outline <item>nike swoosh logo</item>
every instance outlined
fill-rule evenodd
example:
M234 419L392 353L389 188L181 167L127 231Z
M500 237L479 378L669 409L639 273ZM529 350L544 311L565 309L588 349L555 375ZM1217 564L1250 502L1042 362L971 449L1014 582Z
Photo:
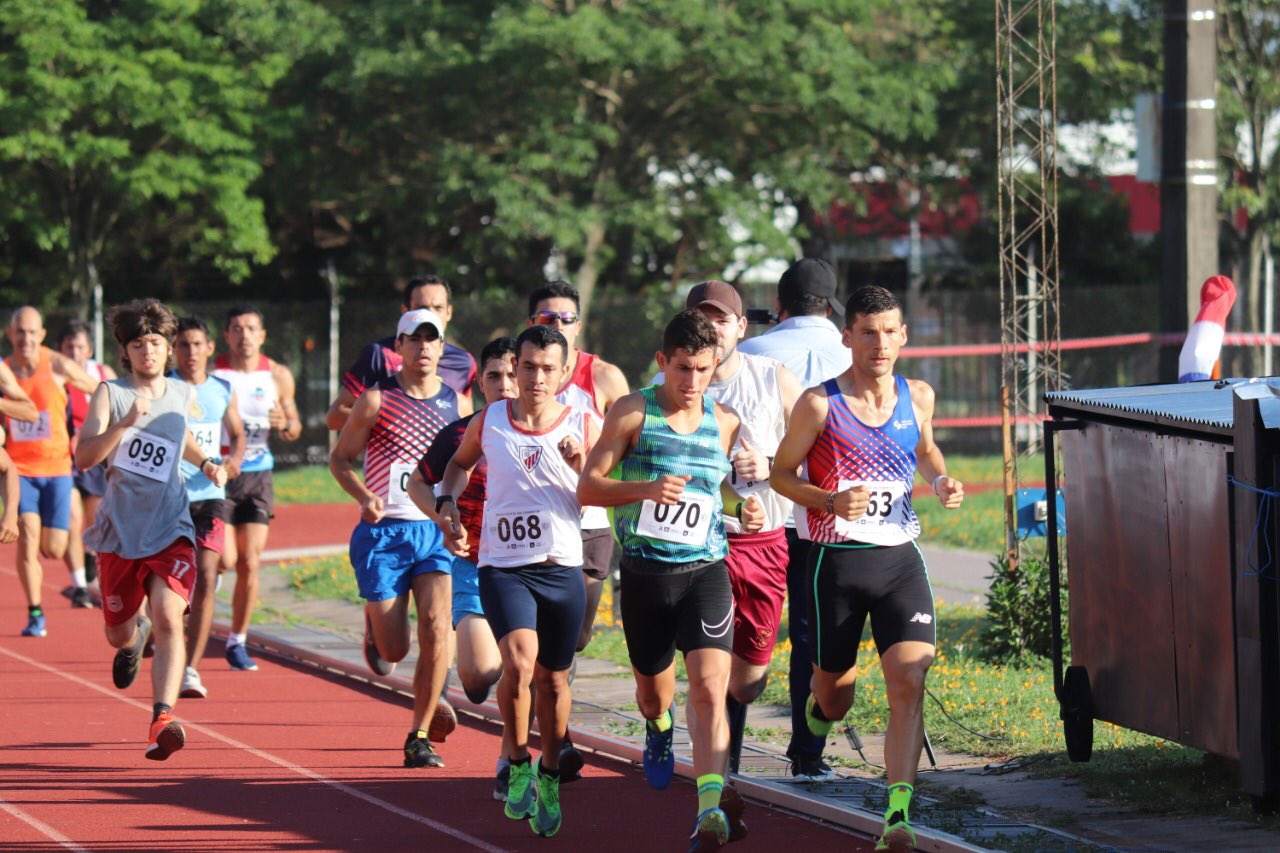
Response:
M731 626L731 621L733 613L733 606L731 604L728 612L722 622L715 625L709 625L704 620L700 620L704 632L708 637L715 638L723 637L727 632Z

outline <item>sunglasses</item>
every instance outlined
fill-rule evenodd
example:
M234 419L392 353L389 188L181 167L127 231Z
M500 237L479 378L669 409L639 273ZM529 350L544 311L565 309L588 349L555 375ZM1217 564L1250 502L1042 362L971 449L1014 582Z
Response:
M571 325L577 323L579 319L579 314L571 311L564 311L560 312L546 310L536 312L530 316L530 320L536 324L549 325L558 321L564 325Z

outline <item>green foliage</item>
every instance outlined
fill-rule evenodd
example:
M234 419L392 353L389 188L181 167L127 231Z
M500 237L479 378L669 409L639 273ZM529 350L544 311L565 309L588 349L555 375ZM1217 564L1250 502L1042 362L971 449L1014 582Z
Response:
M992 579L987 598L987 620L982 637L983 659L997 662L1018 660L1033 657L1048 658L1051 654L1052 621L1051 617L1050 568L1046 554L1023 547L1017 566L1011 566L1007 554L1000 554L992 562ZM1060 603L1065 624L1068 598L1065 582L1060 588Z

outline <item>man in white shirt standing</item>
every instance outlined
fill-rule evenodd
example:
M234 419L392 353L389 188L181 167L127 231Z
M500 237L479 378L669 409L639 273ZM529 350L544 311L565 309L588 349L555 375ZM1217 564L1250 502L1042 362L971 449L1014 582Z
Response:
M804 258L791 265L779 279L777 301L779 323L764 333L739 343L739 353L768 356L782 362L798 379L802 389L816 386L851 367L851 351L843 345L840 332L829 317L833 312L843 317L843 307L836 297L838 281L833 267L822 259ZM808 637L808 615L804 588L809 542L798 535L792 521L785 527L789 559L787 573L788 599L788 634L791 640L790 685L792 708L792 737L787 751L794 779L818 781L835 777L833 771L822 759L824 740L811 734L804 717L812 668Z

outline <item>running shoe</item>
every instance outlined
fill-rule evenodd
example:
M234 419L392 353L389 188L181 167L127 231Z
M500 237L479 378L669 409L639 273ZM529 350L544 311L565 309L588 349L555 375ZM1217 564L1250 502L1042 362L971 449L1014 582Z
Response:
M444 743L449 735L457 728L457 714L449 702L442 696L438 699L436 707L428 727L428 737L434 743Z
M493 793L493 797L496 801L505 802L507 798L507 794L509 786L510 772L510 763L504 763L497 771L495 777L495 785Z
M720 807L728 819L730 830L728 839L730 843L739 841L747 837L748 829L743 819L746 808L745 800L733 786L725 786L722 791Z
M142 651L150 635L151 622L139 614L136 622L137 628L135 642L129 647L118 649L113 660L112 671L113 683L119 689L127 689L136 679L140 666Z
M31 637L43 637L47 636L47 632L46 619L43 613L38 614L29 614L27 626L22 630L21 635Z
M674 730L674 716L675 706L673 702L670 709L671 725L666 732L656 732L646 722L645 729L645 744L642 763L646 779L652 788L662 790L668 787L674 775L675 759L673 750Z
M729 821L724 811L718 807L704 810L697 818L691 838L689 850L694 851L717 851L724 847L729 841L730 832Z
M163 711L151 725L149 742L146 748L145 757L150 760L161 761L165 760L173 753L183 748L185 744L185 733L181 724L174 719L171 713Z
M526 760L523 764L510 764L509 781L504 810L507 817L517 820L522 820L533 816L536 808L537 790L534 780L533 760Z
M363 645L364 658L371 671L380 676L389 676L395 671L395 663L387 661L381 657L375 642L371 623L371 619L366 610L365 617L365 629Z
M820 756L815 757L811 756L793 755L789 757L791 762L791 773L793 782L806 782L813 783L830 781L836 779L837 775L831 766Z
M817 736L824 737L828 736L834 724L830 721L822 720L817 719L814 714L814 710L816 706L816 700L814 696L810 695L807 700L805 710L807 726L812 734Z
M85 609L89 609L94 606L90 597L89 590L85 587L73 587L69 597L73 608Z
M242 671L255 671L259 668L256 663L250 656L246 645L241 643L227 646L225 653L225 657L228 663L233 670Z
M916 837L905 814L901 811L895 811L885 822L882 833L875 846L875 851L891 851L891 853L908 853L916 849Z
M574 745L566 732L559 754L558 764L561 784L565 784L582 779L581 770L584 765L584 758L582 754Z
M537 791L535 810L529 821L533 832L539 836L549 838L557 834L562 822L562 818L559 797L559 778L544 775L535 771Z
M404 746L404 767L409 768L434 767L444 767L445 763L435 750L429 738L421 738L417 731L409 733Z
M200 675L196 669L189 666L185 668L179 694L180 698L206 698L208 694L207 690L203 684Z

